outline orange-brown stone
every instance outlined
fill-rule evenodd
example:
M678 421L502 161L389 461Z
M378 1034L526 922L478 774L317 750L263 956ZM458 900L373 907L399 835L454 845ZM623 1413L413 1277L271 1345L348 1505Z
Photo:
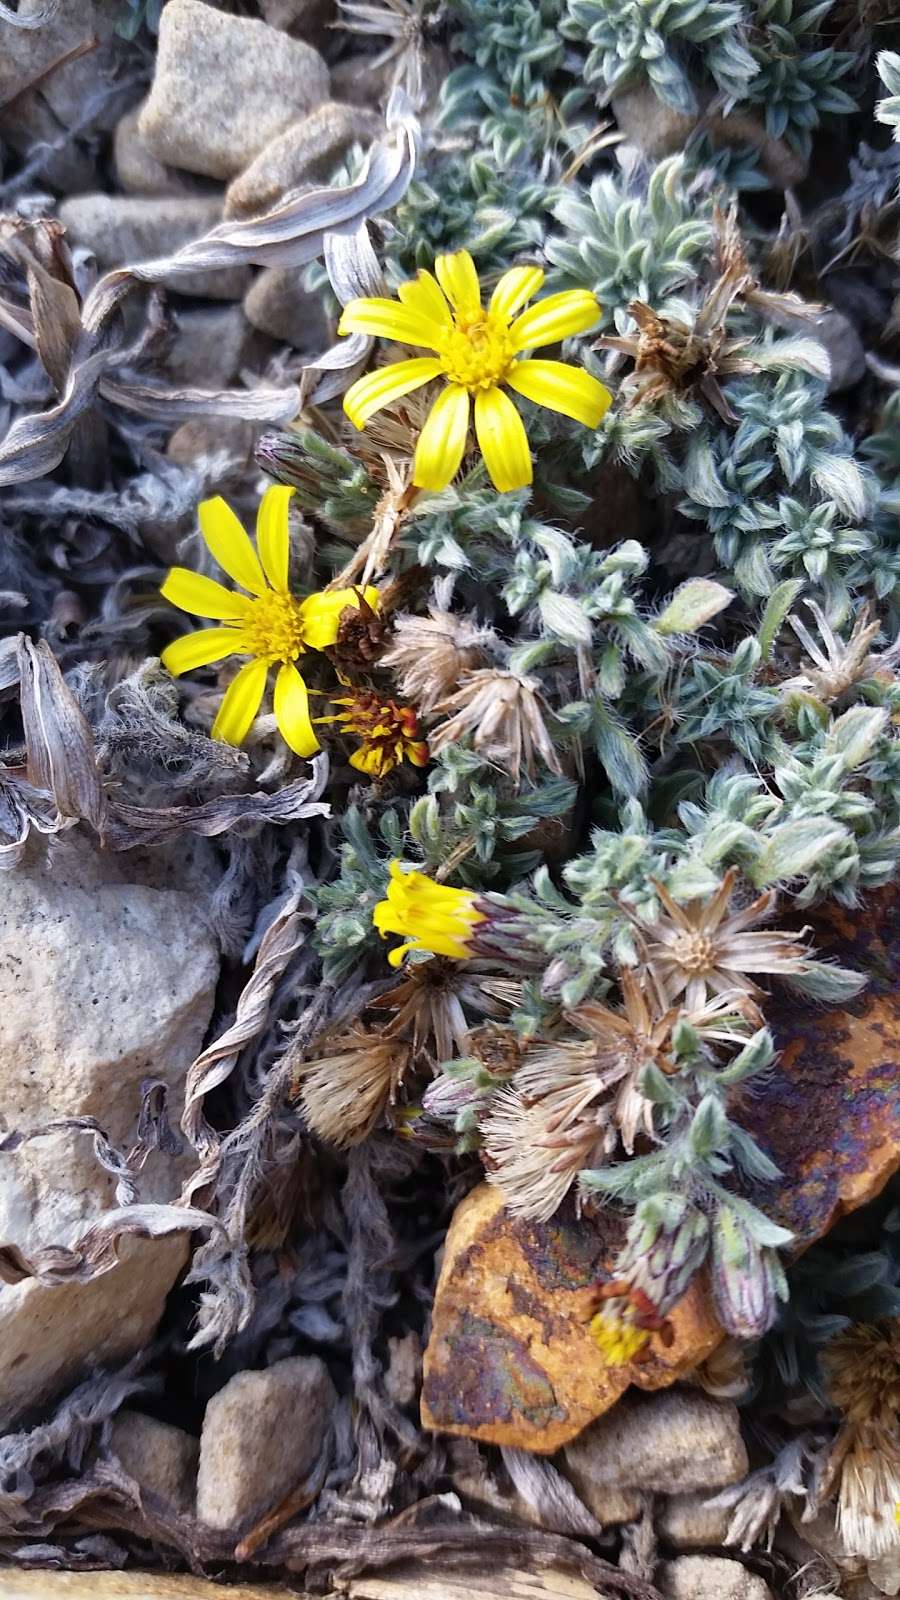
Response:
M540 1452L553 1452L611 1407L631 1383L649 1389L666 1387L702 1361L722 1339L703 1278L699 1278L671 1316L675 1340L668 1350L654 1337L647 1362L614 1369L605 1366L589 1330L593 1288L614 1257L623 1223L610 1211L591 1221L562 1211L549 1225L517 1221L505 1213L497 1190L482 1184L457 1209L447 1240L425 1363L422 1412L425 1427ZM815 931L821 953L869 974L870 984L856 1002L841 1011L804 1003L783 994L766 1007L781 1055L769 1079L732 1112L781 1166L782 1179L753 1196L767 1212L795 1232L798 1252L820 1238L838 1217L874 1197L900 1165L900 894L888 891L869 897L861 914L830 913Z

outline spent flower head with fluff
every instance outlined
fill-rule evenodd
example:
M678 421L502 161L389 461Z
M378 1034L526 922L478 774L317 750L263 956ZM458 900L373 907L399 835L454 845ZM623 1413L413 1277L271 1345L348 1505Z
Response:
M175 640L162 652L162 664L175 676L219 661L233 654L250 657L229 684L211 730L212 738L238 746L244 741L259 710L271 666L277 666L272 704L278 729L290 749L306 758L321 748L309 714L308 690L294 662L310 649L320 651L336 642L343 612L360 604L359 592L351 588L313 593L301 601L289 589L289 503L293 489L275 485L262 496L257 518L255 547L228 504L220 496L202 503L198 511L201 533L208 549L221 568L244 592L228 589L213 579L179 566L170 569L160 593L174 605L197 616L218 620L221 626L194 631ZM377 588L366 589L365 600L373 610L379 601Z
M370 1031L357 1022L345 1031L324 1036L318 1043L320 1052L315 1058L300 1064L297 1073L297 1085L304 1114L311 1129L319 1137L341 1149L362 1142L379 1122L393 1102L409 1062L410 1048L402 1039Z
M825 1492L839 1479L837 1525L849 1553L873 1558L900 1551L900 1532L895 1513L900 1491L900 1318L889 1318L876 1323L851 1326L831 1340L820 1358L829 1398L844 1417L825 1472Z
M766 891L741 910L729 910L738 869L730 868L715 893L706 901L694 900L680 906L661 883L653 882L663 910L651 924L620 901L620 908L638 930L639 969L649 976L671 1005L682 999L687 1009L699 1009L710 994L722 994L737 990L754 997L763 993L749 974L791 975L806 972L812 954L804 941L805 931L761 930L749 931L775 907L775 891Z
M462 676L483 662L486 648L493 638L491 630L481 628L466 617L430 607L428 617L405 614L396 618L391 642L381 659L381 665L393 672L402 698L415 704L423 715L429 715L440 700L458 688Z
M435 704L435 713L451 713L429 736L433 754L471 735L475 750L485 758L502 766L517 783L523 766L529 777L534 777L537 756L556 774L561 774L562 768L544 720L547 707L536 679L499 669L487 668L464 673L455 692Z
M631 970L622 972L623 1009L619 1011L598 1003L586 1002L566 1014L566 1020L589 1037L582 1040L553 1040L530 1046L510 1086L495 1096L482 1127L489 1180L501 1190L509 1211L546 1222L555 1212L584 1169L597 1166L620 1146L631 1155L638 1134L654 1140L653 1104L640 1090L641 1075L650 1064L667 1074L677 1069L670 1052L671 1029L680 1014L677 1008L655 1007ZM717 997L686 1019L703 1041L743 1042L748 1028L741 1013L742 995Z
M506 389L596 430L611 401L609 390L588 372L563 362L523 358L525 351L552 344L593 327L601 311L590 290L563 290L522 310L544 284L544 270L533 266L515 266L502 275L485 309L475 265L467 250L437 257L434 275L424 270L398 287L398 302L385 298L359 298L347 303L338 326L340 334L366 334L425 349L433 353L374 369L353 383L344 396L344 410L355 427L361 431L376 412L438 378L446 382L421 429L413 463L413 484L434 491L446 488L460 467L467 445L472 408L477 440L494 487L501 493L521 488L532 482L532 460L523 422Z

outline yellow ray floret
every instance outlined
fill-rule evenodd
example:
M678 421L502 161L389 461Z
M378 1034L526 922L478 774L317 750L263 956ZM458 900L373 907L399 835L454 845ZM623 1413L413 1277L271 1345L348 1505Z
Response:
M435 401L420 434L412 467L415 486L436 491L446 487L458 471L466 448L473 411L476 437L493 484L500 492L524 487L532 481L531 455L521 417L503 387L591 428L597 428L612 399L604 385L585 370L559 361L527 358L523 353L588 330L598 321L600 306L588 290L562 291L522 309L543 285L544 271L534 266L512 267L501 277L485 310L475 266L468 252L462 251L436 258L435 276L423 269L415 280L399 285L397 302L386 298L359 298L346 305L339 327L340 334L362 333L425 349L432 354L393 363L362 376L345 393L344 410L354 426L361 430L377 411L432 380L443 378L447 385Z
M477 897L471 892L439 884L420 872L404 870L396 859L390 863L390 878L386 898L375 905L372 922L384 938L389 932L403 936L407 942L391 952L388 959L392 966L399 966L409 950L421 950L459 960L466 960L471 952L471 940L476 926L485 920L485 913L478 909Z
M307 650L320 650L336 642L342 611L359 604L359 592L351 588L314 593L300 601L288 588L290 487L274 486L264 494L258 510L255 547L232 510L220 496L201 503L198 513L201 535L220 568L242 589L229 589L214 580L179 566L171 569L161 589L162 596L184 611L220 622L221 626L194 631L173 641L162 653L163 664L175 676L235 655L249 657L228 686L212 728L212 738L236 745L242 744L260 708L270 668L276 667L273 707L278 728L289 747L301 756L310 756L320 748L309 711L307 688L295 663ZM377 608L379 591L371 586L363 592L371 608Z

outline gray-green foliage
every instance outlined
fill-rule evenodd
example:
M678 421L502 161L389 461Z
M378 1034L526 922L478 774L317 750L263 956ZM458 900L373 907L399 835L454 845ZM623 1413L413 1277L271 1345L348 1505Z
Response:
M590 46L585 67L587 81L599 87L605 97L646 78L660 98L677 110L691 113L699 108L690 68L700 60L706 73L723 93L735 100L742 99L757 68L746 42L745 9L737 0L653 0L569 0L563 28L568 37Z
M809 5L798 0L645 0L568 0L564 32L588 47L585 74L603 99L642 80L648 82L661 100L681 113L696 113L716 93L726 115L734 107L758 108L771 139L785 138L804 155L809 154L811 134L825 116L846 115L855 109L855 102L842 84L853 65L853 56L822 42L820 27L834 7L834 0Z
M767 1030L759 1030L724 1068L703 1046L695 1030L684 1020L674 1029L673 1044L678 1071L664 1074L653 1064L644 1069L640 1088L654 1106L654 1122L660 1133L660 1147L621 1165L583 1171L580 1178L582 1190L633 1206L626 1242L612 1273L639 1285L662 1315L678 1301L708 1257L717 1312L727 1331L741 1338L757 1338L773 1323L777 1300L786 1298L787 1284L776 1250L790 1241L791 1235L726 1186L732 1173L758 1184L776 1180L779 1170L733 1116L730 1101L735 1088L765 1072L774 1058L773 1040Z

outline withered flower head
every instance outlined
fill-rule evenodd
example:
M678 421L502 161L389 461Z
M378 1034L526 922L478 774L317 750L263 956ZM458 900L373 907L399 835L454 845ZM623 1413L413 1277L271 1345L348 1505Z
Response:
M469 1016L502 1015L505 1009L486 993L477 967L471 962L464 964L436 955L430 960L407 967L400 982L371 1002L372 1009L395 1012L387 1025L386 1033L410 1041L413 1058L425 1053L436 1062L448 1061L457 1052L464 1054L472 1050Z
M844 1417L825 1474L826 1490L839 1478L837 1524L848 1551L871 1559L900 1551L900 1530L894 1513L900 1494L900 1317L853 1326L830 1341L821 1358L829 1397Z
M387 1037L355 1023L346 1031L323 1037L319 1042L321 1054L302 1064L298 1070L299 1096L307 1122L314 1133L327 1142L343 1149L362 1142L382 1118L395 1097L409 1062L409 1045L395 1037Z
M619 1137L630 1154L639 1129L653 1137L652 1107L637 1088L640 1073L652 1061L661 1062L675 1012L654 1017L631 973L623 974L624 1012L618 1012L599 1004L586 1003L567 1015L569 1021L589 1037L582 1040L555 1040L529 1048L511 1086L495 1096L484 1129L490 1180L501 1189L510 1211L545 1221L553 1215L583 1168L595 1165L615 1150Z
M434 708L436 713L451 713L429 736L433 753L472 734L475 751L504 768L517 783L523 764L528 775L533 776L538 755L552 773L560 774L562 769L544 720L546 706L536 679L500 669L488 668L464 673L456 692L439 701Z
M421 738L416 712L411 706L402 706L371 691L355 688L351 694L335 698L334 703L343 707L343 711L319 721L339 723L342 732L357 737L361 746L350 758L350 765L374 778L383 778L405 759L420 768L428 764L429 745Z
M390 634L390 619L385 610L372 608L361 591L358 605L346 609L340 614L336 641L326 652L340 672L353 674L371 666L379 660Z
M900 638L885 652L875 655L870 654L870 647L879 632L879 623L870 621L869 607L865 604L854 622L849 638L845 641L840 638L817 603L810 599L805 604L816 622L819 638L815 638L802 620L792 615L787 620L807 651L809 662L798 674L781 683L781 693L796 691L812 693L828 705L837 700L862 679L880 677L890 682L900 659Z
M647 973L670 1005L682 999L689 1010L700 1009L709 996L737 990L753 998L762 992L748 974L802 974L812 955L804 941L804 931L764 930L749 931L771 911L775 902L774 891L766 891L742 910L728 910L738 871L731 867L712 896L705 903L698 899L679 906L661 883L653 884L663 908L657 920L649 924L622 901L621 908L638 930L639 969Z
M720 378L753 372L756 364L746 355L750 342L745 338L725 338L725 324L728 310L741 284L720 278L690 324L671 315L661 316L643 301L633 300L627 309L639 328L635 336L602 336L596 344L630 355L635 366L621 386L628 409L641 405L652 406L672 395L698 394L728 423L737 420L719 383Z
M394 672L401 697L416 705L423 715L430 714L441 699L456 689L463 674L480 665L485 657L485 647L492 637L490 631L479 627L464 616L457 616L432 607L427 618L411 615L400 615L396 619L392 641L382 658L382 664Z

